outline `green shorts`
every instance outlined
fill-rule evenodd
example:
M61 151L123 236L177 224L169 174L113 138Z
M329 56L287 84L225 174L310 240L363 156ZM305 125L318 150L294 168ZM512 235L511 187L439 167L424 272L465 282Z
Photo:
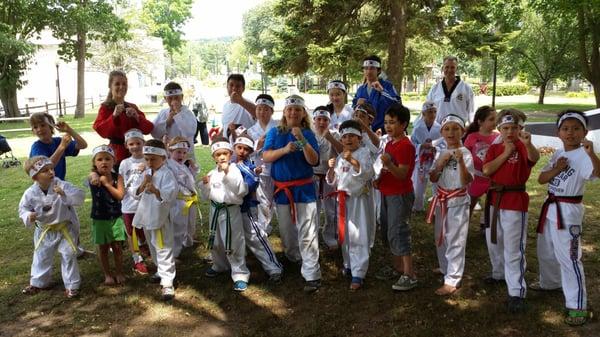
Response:
M126 239L125 229L123 221L121 217L110 220L104 220L92 219L92 238L95 244L108 244L117 241L125 241Z

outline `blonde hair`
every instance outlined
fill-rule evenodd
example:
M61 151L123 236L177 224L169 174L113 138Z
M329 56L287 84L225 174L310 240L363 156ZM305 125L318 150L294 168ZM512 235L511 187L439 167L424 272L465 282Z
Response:
M312 128L311 119L305 107L303 106L302 108L304 112L304 115L301 121L301 123L300 127L304 129L310 129ZM284 109L282 117L277 128L281 132L287 132L290 130L289 129L285 115L285 111L288 107L284 108ZM303 101L304 101L302 97L298 95L291 95L285 99L292 98L299 99Z
M32 167L38 162L41 160L48 159L50 159L46 156L40 155L38 155L27 159L25 162L23 167L25 172L29 175L29 172Z
M123 77L127 79L126 73L124 71L120 70L114 70L109 73L108 84L108 86L109 90L106 98L102 104L103 105L113 109L116 104L113 99L112 94L111 86L113 81L116 77Z
M55 123L54 117L51 115L47 113L43 112L36 112L31 115L29 119L29 123L31 128L32 128L36 125L43 124L49 125L52 133L54 133L54 129L53 127Z
M192 145L185 137L181 136L177 136L170 140L167 147L173 146L173 145L184 142L188 144L188 148L191 148Z
M517 109L511 108L501 110L497 115L496 118L496 124L497 124L501 121L503 117L507 115L511 115L517 124L520 121L525 122L527 118L525 114L521 111Z

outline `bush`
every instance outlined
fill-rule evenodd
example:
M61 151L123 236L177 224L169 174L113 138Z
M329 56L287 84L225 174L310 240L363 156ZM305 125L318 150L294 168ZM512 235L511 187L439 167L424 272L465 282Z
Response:
M565 97L570 98L588 98L592 97L592 94L588 92L582 91L578 92L567 92L565 95Z
M303 93L310 94L326 94L325 90L323 89L310 89L306 91Z
M480 88L479 84L476 84L468 83L471 87L474 93L474 95L479 95L480 93ZM422 94L422 95L427 96L433 84L429 84L423 89ZM488 90L490 90L492 86L488 86Z
M530 88L527 84L521 83L504 83L500 84L497 84L496 89L496 96L500 97L501 96L510 96L523 95L529 92ZM492 88L490 85L488 88L488 95L492 95Z

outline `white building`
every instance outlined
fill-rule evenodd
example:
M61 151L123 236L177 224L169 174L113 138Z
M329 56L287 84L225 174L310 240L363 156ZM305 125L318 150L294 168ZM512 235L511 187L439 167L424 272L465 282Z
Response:
M57 66L60 82L60 90L61 98L67 102L67 106L75 105L77 93L77 62L73 61L66 63L60 59L57 53L60 41L54 38L49 30L44 30L39 39L30 41L39 47L22 78L25 84L17 93L19 107L24 109L26 104L30 106L39 106L48 103L54 103L58 101L57 75ZM158 56L156 64L151 65L152 74L143 74L135 72L128 73L128 88L127 100L139 104L150 103L153 95L157 94L164 84L165 64L163 47L160 38L148 37L143 40ZM89 98L93 98L94 106L100 103L106 96L108 92L108 74L94 70L86 60L85 85L85 93L86 101L89 105ZM67 114L74 113L74 107L67 108Z

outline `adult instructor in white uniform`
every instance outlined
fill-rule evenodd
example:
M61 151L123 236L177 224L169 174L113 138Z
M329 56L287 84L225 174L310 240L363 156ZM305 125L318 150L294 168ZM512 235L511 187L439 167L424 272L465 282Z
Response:
M465 82L460 79L456 74L458 63L457 57L452 56L446 56L443 61L443 70L444 77L441 81L432 86L427 96L427 100L433 100L437 108L437 113L436 120L439 124L448 114L454 114L459 116L466 121L472 122L474 117L474 95L471 87Z

